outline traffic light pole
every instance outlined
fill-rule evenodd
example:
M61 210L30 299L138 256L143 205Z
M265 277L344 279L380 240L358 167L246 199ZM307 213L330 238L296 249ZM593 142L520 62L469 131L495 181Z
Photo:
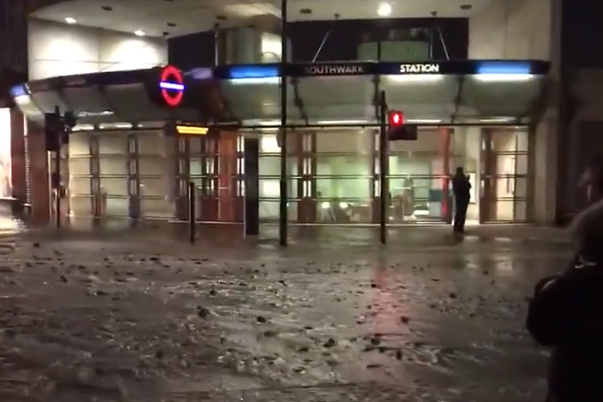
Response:
M387 179L387 168L388 164L387 157L387 146L388 142L387 133L387 108L385 91L381 91L379 99L379 116L380 122L379 145L379 161L380 205L380 241L384 246L387 242L387 223L388 215L389 195Z
M76 124L77 119L73 113L68 111L61 115L59 107L55 105L54 112L45 114L44 129L46 151L50 153L50 159L54 155L54 161L49 161L48 165L50 174L50 191L54 190L54 205L49 205L49 209L54 206L55 220L56 227L60 228L62 224L61 213L61 200L63 193L61 176L62 152L62 147L69 144L69 139L68 135L70 131Z
M55 153L55 165L54 167L57 180L55 184L55 215L56 227L59 228L61 227L61 188L61 161L62 137L62 133L58 134L57 145L58 143L57 149ZM56 106L54 111L57 116L60 116L60 110L58 106Z
M55 170L57 181L55 188L55 199L56 227L59 228L61 227L61 165L61 155L62 141L61 136L59 136L58 143L58 148L55 154Z
M288 209L287 205L288 197L288 163L287 159L288 155L287 144L288 146L287 119L287 109L288 87L286 69L288 58L288 0L282 0L281 5L281 61L280 65L281 75L281 83L280 90L281 102L280 119L281 117L280 128L282 137L281 148L280 172L279 223L279 242L281 246L287 246L288 242Z

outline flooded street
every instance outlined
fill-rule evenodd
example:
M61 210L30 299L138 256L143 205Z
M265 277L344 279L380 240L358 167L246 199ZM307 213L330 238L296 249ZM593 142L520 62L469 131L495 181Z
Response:
M543 399L546 352L533 344L523 329L524 310L536 279L562 268L570 253L566 243L535 238L505 238L468 236L465 242L425 241L382 248L334 243L328 246L294 245L283 252L270 244L240 247L183 245L159 240L79 238L75 236L29 240L7 239L0 243L0 400L74 402L97 401L338 401L517 402Z

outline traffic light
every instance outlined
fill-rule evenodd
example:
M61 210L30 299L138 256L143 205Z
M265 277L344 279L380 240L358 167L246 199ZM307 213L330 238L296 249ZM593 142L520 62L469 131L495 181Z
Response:
M417 125L404 124L404 115L402 111L388 111L388 121L389 127L388 134L388 139L391 141L403 140L408 141L417 140Z
M388 112L388 119L390 127L395 127L404 125L404 115L402 111L392 111Z
M74 128L77 124L77 119L74 113L70 111L66 111L68 112L65 112L63 118L64 124L66 129L70 130Z
M45 119L44 130L45 134L46 146L47 151L59 151L62 145L68 145L69 141L69 131L75 126L77 121L73 113L67 111L63 117L60 113L54 112L56 113L45 113Z
M45 113L45 119L44 128L46 148L47 151L58 151L60 147L62 141L61 134L64 130L64 125L62 119L60 115L56 113Z

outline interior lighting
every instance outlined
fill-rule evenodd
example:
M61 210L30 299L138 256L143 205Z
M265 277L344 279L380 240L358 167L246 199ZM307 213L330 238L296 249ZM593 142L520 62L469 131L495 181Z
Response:
M440 119L408 119L407 118L406 123L411 124L438 124L442 122L442 120Z
M227 74L233 84L280 84L280 72L278 66L270 65L265 66L235 66L231 67Z
M387 79L393 82L400 83L431 83L441 81L444 77L443 75L433 74L410 74L406 75L386 75Z
M476 80L483 82L523 82L528 81L534 78L535 76L531 74L479 74L474 76Z
M281 81L279 76L275 78L248 78L230 79L230 83L237 85L260 85L264 84L269 85L278 85Z
M532 73L532 68L530 62L504 61L482 61L477 63L475 74L491 74L524 75Z
M506 61L482 61L477 64L475 74L476 72L475 78L480 81L485 82L521 82L531 80L534 76L532 73L532 65L528 62Z
M392 7L391 4L387 3L381 3L378 8L377 10L377 14L381 17L387 17L391 16L392 11Z
M146 35L144 31L140 30L138 30L134 32L135 35L141 37L142 37Z
M76 24L77 22L74 18L68 17L63 20L68 24Z
M177 124L176 129L177 133L183 135L207 135L209 131L207 127L196 126L178 125Z

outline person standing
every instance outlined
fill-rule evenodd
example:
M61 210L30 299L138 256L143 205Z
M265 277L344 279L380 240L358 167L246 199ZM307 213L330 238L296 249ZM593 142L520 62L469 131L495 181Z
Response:
M455 233L464 233L465 231L464 227L465 225L467 211L470 200L470 192L472 187L467 176L466 176L462 167L458 167L452 180L452 184L455 203L455 213L453 225L453 229Z
M570 236L575 248L575 256L565 271L559 274L541 279L535 286L533 296L529 303L526 321L526 328L536 342L551 349L548 371L548 392L547 401L562 402L596 402L603 401L603 388L601 384L601 372L598 368L603 358L603 323L600 318L603 313L603 158L594 158L588 166L580 181L580 185L587 188L590 206L578 214L569 227Z

